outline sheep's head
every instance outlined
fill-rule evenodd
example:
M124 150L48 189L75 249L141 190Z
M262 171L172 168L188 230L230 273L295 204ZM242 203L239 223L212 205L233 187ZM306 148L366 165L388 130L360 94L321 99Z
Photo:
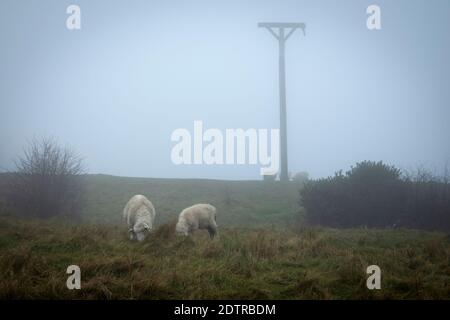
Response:
M134 232L135 238L139 241L143 241L148 234L149 233L151 232L152 228L148 223L144 222L139 222L141 223L136 224L133 229L133 234Z
M176 233L177 235L188 236L189 234L189 230L188 226L187 226L185 221L181 220L176 224Z

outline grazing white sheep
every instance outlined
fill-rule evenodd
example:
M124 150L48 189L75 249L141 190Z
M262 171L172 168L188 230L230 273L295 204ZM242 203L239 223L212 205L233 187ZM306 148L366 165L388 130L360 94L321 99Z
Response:
M149 232L151 232L153 228L155 216L155 210L153 205L145 196L141 195L135 195L128 201L123 211L123 217L126 221L129 228L129 232L130 240L134 240L143 241Z
M183 235L187 236L192 233L199 229L206 229L209 233L210 237L212 238L216 235L218 231L218 227L216 223L216 208L209 204L197 204L190 207L186 208L180 213L176 229L177 234Z

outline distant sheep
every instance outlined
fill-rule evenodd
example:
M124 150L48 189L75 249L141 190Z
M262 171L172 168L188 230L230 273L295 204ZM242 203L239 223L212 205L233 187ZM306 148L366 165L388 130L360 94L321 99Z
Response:
M190 207L186 208L180 213L176 229L177 234L179 234L187 236L199 229L205 229L208 231L211 238L214 238L218 231L218 227L216 223L216 208L209 204L197 204Z
M134 240L143 241L149 232L151 232L153 228L155 216L155 210L153 205L145 196L141 195L135 195L128 201L123 211L123 217L126 221L129 228L129 232L130 240Z

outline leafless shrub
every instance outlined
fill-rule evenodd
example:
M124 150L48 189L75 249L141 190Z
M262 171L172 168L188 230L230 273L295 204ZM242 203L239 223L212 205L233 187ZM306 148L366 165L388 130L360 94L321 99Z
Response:
M9 174L8 184L7 201L14 211L27 216L50 217L60 215L65 215L78 216L83 193L82 176L84 172L83 162L79 155L73 150L69 148L60 146L54 138L47 138L37 139L35 138L29 142L22 155L15 162L15 171Z

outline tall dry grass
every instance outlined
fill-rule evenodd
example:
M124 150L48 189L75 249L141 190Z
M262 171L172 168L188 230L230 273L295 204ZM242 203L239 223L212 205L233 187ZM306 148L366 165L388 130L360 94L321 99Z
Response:
M450 239L444 234L402 230L367 230L363 229L343 230L315 228L305 228L291 231L274 229L221 229L219 238L211 241L206 232L200 232L189 238L174 236L174 221L161 226L142 243L130 242L127 237L126 228L95 225L72 225L57 221L32 221L1 218L0 226L0 299L7 299L370 299L448 299L450 295ZM365 287L366 267L372 264L378 264L382 270L382 290L370 291ZM82 289L70 291L66 287L66 267L72 264L80 266L82 274Z

